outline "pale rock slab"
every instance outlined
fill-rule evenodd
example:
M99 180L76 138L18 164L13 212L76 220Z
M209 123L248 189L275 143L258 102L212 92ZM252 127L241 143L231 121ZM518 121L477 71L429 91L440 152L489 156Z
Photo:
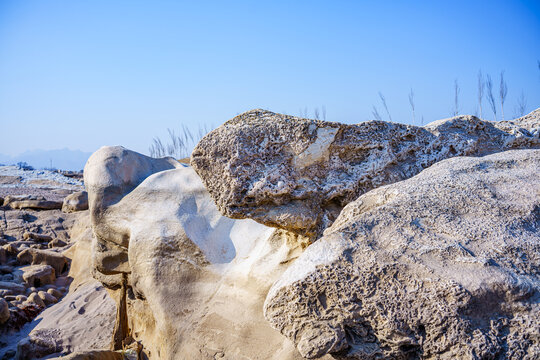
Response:
M60 302L44 310L34 321L34 328L27 337L19 342L17 346L17 359L29 359L40 358L52 354L65 354L73 352L107 348L110 342L114 325L116 308L113 300L108 296L107 292L100 283L94 280L85 283L69 294ZM47 293L50 297L46 302L56 302L55 298ZM38 295L37 298L43 300Z
M514 150L479 158L459 157L439 162L410 179L370 191L345 207L333 225L292 264L272 287L265 302L265 318L279 331L294 342L302 355L313 359L330 353L337 359L421 358L426 359L536 359L540 353L540 278L540 150Z

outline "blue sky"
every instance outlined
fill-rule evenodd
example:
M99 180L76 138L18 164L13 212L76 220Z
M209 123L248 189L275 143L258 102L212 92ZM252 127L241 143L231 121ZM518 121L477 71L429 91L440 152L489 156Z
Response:
M536 1L252 1L248 2L116 1L16 1L2 0L0 6L0 153L14 154L33 149L56 149L66 147L91 152L103 145L122 145L146 154L153 136L166 137L166 128L179 129L182 123L194 130L201 124L217 126L237 114L257 107L296 115L306 107L311 115L316 107L326 106L327 120L354 123L373 119L372 106L376 104L383 118L387 120L378 96L380 90L385 96L394 122L413 123L407 93L414 88L418 125L423 114L425 122L452 116L455 78L460 85L460 113L474 114L476 110L476 78L479 68L493 77L498 92L500 70L504 70L508 85L508 96L505 104L507 117L514 116L517 98L523 90L527 100L527 112L540 106L540 3ZM494 119L484 99L484 117Z

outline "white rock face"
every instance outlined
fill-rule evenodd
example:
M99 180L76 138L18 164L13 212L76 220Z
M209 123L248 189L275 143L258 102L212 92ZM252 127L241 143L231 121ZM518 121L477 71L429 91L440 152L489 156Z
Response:
M94 247L94 260L96 268L105 275L110 277L108 281L119 283L118 279L113 276L130 271L127 262L127 249L129 238L122 230L116 229L117 225L113 222L102 221L101 217L105 215L107 207L116 203L127 193L131 191L147 177L156 172L175 168L180 166L173 158L153 159L118 146L112 147L103 147L97 151L89 158L84 170L84 181L88 196L89 207L93 230L97 240Z
M295 343L300 353L309 359L331 354L337 359L421 358L426 359L536 359L540 351L540 278L540 150L515 150L478 158L458 157L439 162L410 179L370 191L345 207L332 226L291 265L270 290L265 303L265 316L272 325Z
M248 220L232 220L221 215L193 169L179 164L172 164L169 169L160 169L151 162L164 163L163 159L151 159L129 151L130 161L109 163L110 158L99 153L121 152L113 148L102 148L89 159L93 163L85 168L85 183L88 189L93 227L98 239L94 245L93 257L98 276L110 289L121 287L122 281L126 281L127 295L123 305L122 294L117 295L118 308L126 307L125 313L132 336L143 342L146 355L153 359L201 358L301 359L293 344L269 326L262 315L262 306L268 290L272 284L307 245L304 238ZM110 260L115 257L103 256L102 246L108 249L124 248L126 252L124 260L110 265L102 259ZM118 179L128 171L124 166L131 172L143 175L129 178L129 185L121 188L114 181L102 182L101 178ZM102 186L118 188L114 200L101 199L109 194ZM141 171L136 167L142 163L151 171Z

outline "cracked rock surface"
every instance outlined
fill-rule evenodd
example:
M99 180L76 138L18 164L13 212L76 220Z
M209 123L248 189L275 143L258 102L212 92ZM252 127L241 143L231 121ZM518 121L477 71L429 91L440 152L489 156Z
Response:
M540 279L540 150L513 150L479 158L459 157L442 161L410 179L370 191L345 207L332 226L292 264L270 290L265 302L265 316L272 326L294 342L303 357L316 358L329 353L337 359L500 359L536 359L540 351Z
M318 237L324 229L332 224L345 205L372 189L409 178L442 159L458 156L481 156L511 149L540 147L538 124L540 114L536 111L520 119L498 123L481 120L473 116L461 116L437 121L422 127L379 121L370 121L352 125L300 118L257 109L242 114L230 120L204 137L192 152L191 163L223 215L236 219L249 218L266 225L280 228L313 238Z

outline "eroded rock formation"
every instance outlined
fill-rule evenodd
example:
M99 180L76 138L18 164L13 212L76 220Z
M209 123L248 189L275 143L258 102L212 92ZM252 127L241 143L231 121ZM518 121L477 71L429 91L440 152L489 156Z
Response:
M88 209L88 195L86 191L78 191L80 192L75 192L65 197L63 203L62 207L62 211L67 213L86 210Z
M116 300L118 311L115 338L116 347L129 335L144 344L144 353L152 359L175 359L184 358L211 359L223 357L230 359L246 358L257 359L302 359L290 341L271 328L262 313L262 304L271 285L307 245L307 240L297 235L267 227L250 220L232 220L221 215L194 170L171 159L152 159L119 147L107 147L101 149L90 158L84 172L93 227L96 238L92 255L97 277L108 287Z
M540 353L538 330L540 326L540 150L519 150L505 152L480 158L459 157L442 161L410 179L370 191L346 206L332 226L294 262L271 289L265 303L265 316L272 325L295 343L302 356L312 359L330 353L337 359L421 358L428 359L535 359ZM440 128L441 124L427 127Z
M53 306L46 309L31 323L32 330L25 339L18 341L16 359L33 359L45 357L49 358L54 354L59 356L74 352L86 352L94 350L105 350L109 348L115 323L116 306L113 300L109 297L105 288L96 280L92 276L91 252L92 238L91 226L88 214L79 212L78 220L70 230L70 236L73 245L64 254L71 259L69 277L73 279L69 287L69 293ZM34 296L33 302L40 300L45 304L39 296ZM28 298L30 302L32 295L38 294L34 293Z
M369 190L412 177L438 161L455 156L480 156L514 148L539 148L540 142L535 115L499 124L481 120L473 116L462 116L434 122L423 127L378 121L370 121L352 125L305 119L253 109L230 120L204 137L192 152L191 162L222 214L235 219L249 218L266 225L281 228L314 238L333 222L344 206Z

